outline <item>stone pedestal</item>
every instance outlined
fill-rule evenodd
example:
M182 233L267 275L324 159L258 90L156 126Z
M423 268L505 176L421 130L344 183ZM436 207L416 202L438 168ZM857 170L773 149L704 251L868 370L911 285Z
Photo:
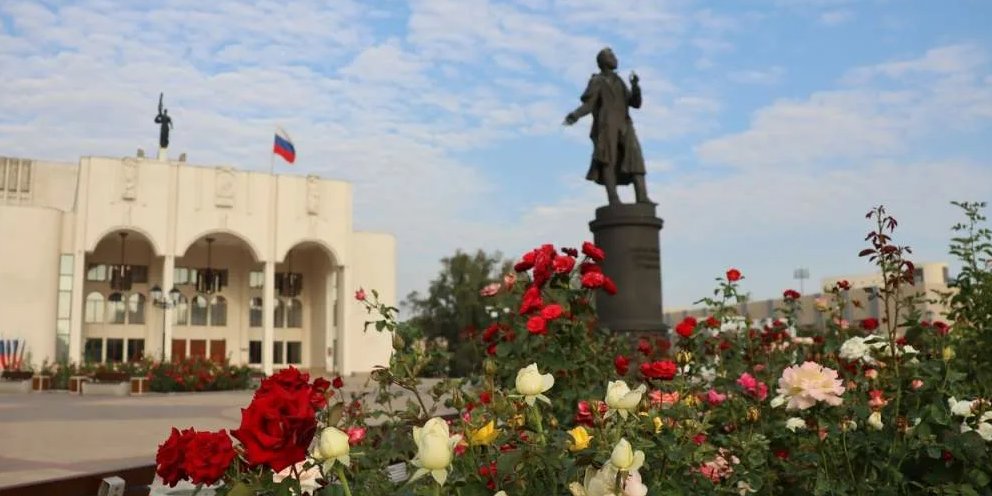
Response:
M612 296L600 291L595 302L599 321L602 326L614 331L641 332L665 331L662 310L660 248L660 232L664 221L657 217L654 204L619 204L601 207L596 210L596 219L589 223L595 243L605 251L606 258L602 265L604 273L614 281L618 288L617 294Z
M167 161L168 157L167 148L164 148L160 147L158 151L157 158L158 161Z

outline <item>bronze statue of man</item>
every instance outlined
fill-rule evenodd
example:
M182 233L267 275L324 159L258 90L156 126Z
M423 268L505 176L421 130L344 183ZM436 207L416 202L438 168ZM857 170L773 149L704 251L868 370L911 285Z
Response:
M163 100L164 94L160 93L160 100L158 106L158 114L155 119L155 123L160 124L160 147L164 149L169 147L169 133L172 126L172 120L167 113L167 109L163 109Z
M652 203L647 195L644 176L645 168L642 152L629 113L629 107L640 108L642 102L638 76L632 72L630 76L630 89L616 72L618 60L610 48L603 48L596 57L600 72L592 76L581 98L582 104L566 116L564 124L571 125L587 114L592 114L593 120L590 135L594 148L590 167L586 178L606 187L609 205L620 204L616 186L634 183L636 203Z

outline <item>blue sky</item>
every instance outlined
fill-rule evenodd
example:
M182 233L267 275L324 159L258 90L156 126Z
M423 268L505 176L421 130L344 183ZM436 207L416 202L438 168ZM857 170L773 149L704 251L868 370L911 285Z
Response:
M354 182L357 228L393 232L398 239L400 295L423 288L439 267L438 260L458 248L499 250L510 257L545 241L571 246L589 238L587 222L606 198L601 188L583 179L589 160L588 119L569 129L559 123L576 104L601 46L613 46L624 73L638 71L644 91L644 107L632 114L648 161L649 191L666 223L662 235L665 305L682 307L709 293L714 278L731 266L742 269L754 298L772 297L793 286L792 269L809 267L814 287L819 278L871 270L857 255L868 227L862 214L882 203L902 221L898 240L913 247L918 261L946 261L949 227L960 218L950 200L990 200L992 189L992 4L986 1L780 0L701 1L645 0L619 3L587 0L490 0L241 2L180 0L160 3L89 0L70 2L4 0L0 5L0 154L74 162L81 155L123 156L156 146L157 129L152 121L160 90L175 121L172 151L188 153L191 162L266 170L274 125L282 125L295 140L299 161L280 172L318 175Z

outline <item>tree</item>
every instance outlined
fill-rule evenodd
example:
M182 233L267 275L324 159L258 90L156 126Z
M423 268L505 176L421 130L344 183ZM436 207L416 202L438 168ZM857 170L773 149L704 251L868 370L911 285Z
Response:
M454 352L451 367L451 374L461 374L478 366L478 340L472 338L492 319L491 314L510 306L507 295L502 293L494 297L482 297L480 292L486 285L502 281L502 275L512 272L512 262L502 260L502 256L498 251L490 255L479 249L473 256L458 250L454 255L441 259L441 273L430 283L426 296L414 291L407 296L403 306L411 312L410 323L421 328L428 338L444 338L450 351Z

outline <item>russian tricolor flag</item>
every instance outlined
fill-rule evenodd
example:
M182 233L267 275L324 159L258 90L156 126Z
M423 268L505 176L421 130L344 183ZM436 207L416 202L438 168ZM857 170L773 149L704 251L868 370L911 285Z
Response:
M295 148L288 134L281 128L277 128L275 135L273 152L286 160L287 162L292 163L295 161Z

